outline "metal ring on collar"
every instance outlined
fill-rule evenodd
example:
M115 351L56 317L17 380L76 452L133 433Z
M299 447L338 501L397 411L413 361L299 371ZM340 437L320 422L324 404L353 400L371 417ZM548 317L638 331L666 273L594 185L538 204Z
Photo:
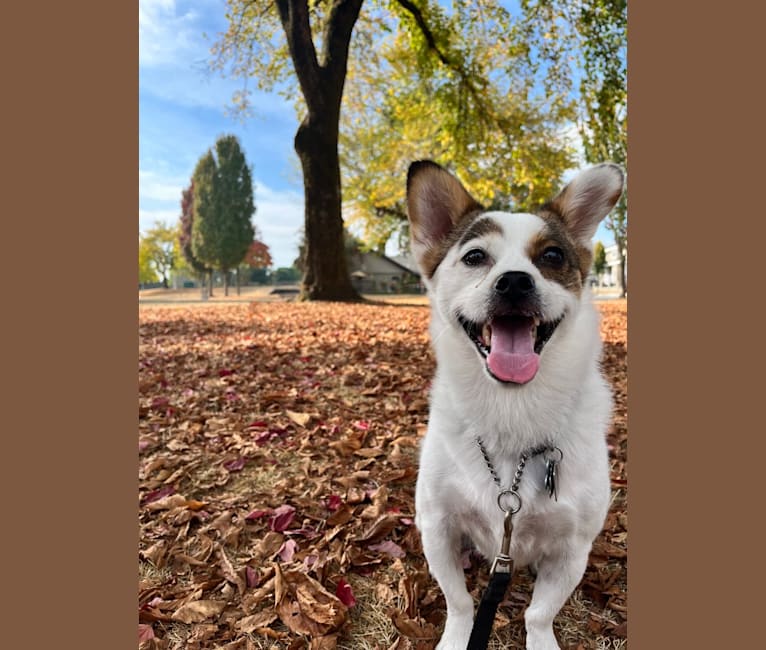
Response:
M544 459L546 462L551 461L557 463L561 462L563 458L563 452L557 447L552 447L547 449L544 453ZM555 455L557 451L558 457L556 460Z
M521 509L522 501L518 493L512 490L503 490L498 494L497 501L498 506L503 512L515 514ZM517 501L515 507L513 507L513 503L508 501L509 496L513 498Z

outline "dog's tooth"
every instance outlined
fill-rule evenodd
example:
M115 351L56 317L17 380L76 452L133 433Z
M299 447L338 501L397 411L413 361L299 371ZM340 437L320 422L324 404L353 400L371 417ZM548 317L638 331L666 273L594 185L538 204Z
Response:
M482 329L482 335L483 341L485 345L489 345L491 338L491 328L489 324L485 323Z

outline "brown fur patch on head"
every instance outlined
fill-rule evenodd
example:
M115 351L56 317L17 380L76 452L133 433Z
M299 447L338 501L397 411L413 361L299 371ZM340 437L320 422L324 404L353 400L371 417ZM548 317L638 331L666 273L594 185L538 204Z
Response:
M560 215L549 210L542 210L537 215L545 221L545 229L528 245L527 252L530 258L546 279L557 282L571 292L580 293L591 266L593 257L591 251L577 240L566 228ZM553 267L541 261L542 254L547 248L553 246L558 247L564 253L564 263L559 267Z
M485 218L473 220L469 227L465 230L459 240L458 246L462 246L472 239L481 237L493 233L503 234L503 231L501 227L497 222L490 218Z
M475 237L494 231L501 231L499 225L488 219L480 219L483 210L472 210L464 215L447 235L431 246L423 256L422 265L427 277L432 278L437 269L450 249L457 243L461 244Z

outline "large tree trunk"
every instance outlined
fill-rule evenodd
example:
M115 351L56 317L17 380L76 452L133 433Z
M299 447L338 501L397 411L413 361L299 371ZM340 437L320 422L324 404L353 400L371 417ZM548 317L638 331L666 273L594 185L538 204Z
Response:
M359 296L352 287L345 256L341 207L341 188L338 143L340 108L347 67L349 43L363 0L333 0L330 5L322 40L321 56L317 53L312 37L307 0L276 0L298 81L307 106L307 114L296 132L295 148L301 162L304 180L305 214L305 269L301 287L301 298L309 300L358 300Z
M295 147L303 169L305 206L305 248L304 259L305 271L301 287L301 298L308 300L325 300L348 301L359 300L359 296L352 286L345 253L343 226L341 211L341 186L338 150L337 121L323 119L321 124L313 123L310 115L302 122L295 139Z

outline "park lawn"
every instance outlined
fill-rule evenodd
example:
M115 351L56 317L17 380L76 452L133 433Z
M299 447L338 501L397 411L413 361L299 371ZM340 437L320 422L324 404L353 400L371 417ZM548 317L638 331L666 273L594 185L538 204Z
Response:
M139 639L141 648L241 648L426 650L433 648L444 619L444 600L427 570L412 517L418 441L427 420L427 392L434 365L427 338L428 310L422 305L254 303L183 307L142 306L139 313ZM587 572L554 624L562 647L580 650L626 647L627 472L626 301L600 301L604 341L603 369L615 390L615 417L608 436L612 469L613 502L604 529L594 545ZM529 601L533 580L520 569L499 612L491 648L523 648L523 611ZM488 578L485 565L473 557L465 577L477 602Z

